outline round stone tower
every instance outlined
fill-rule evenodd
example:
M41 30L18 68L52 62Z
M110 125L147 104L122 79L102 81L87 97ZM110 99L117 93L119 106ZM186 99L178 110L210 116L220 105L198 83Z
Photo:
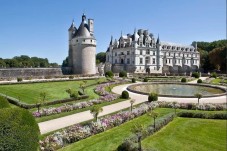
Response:
M82 21L78 29L77 30L73 22L73 28L71 24L71 26L73 30L69 30L69 56L68 58L70 68L71 66L72 74L96 74L96 40L93 33L94 33L93 20L94 19L88 19L88 23L86 23L86 17L84 13L82 16Z

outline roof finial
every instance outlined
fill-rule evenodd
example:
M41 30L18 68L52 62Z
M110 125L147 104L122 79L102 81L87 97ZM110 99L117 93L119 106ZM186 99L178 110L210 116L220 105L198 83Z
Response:
M122 29L121 31L121 38L122 36Z
M158 36L156 44L160 44L159 33Z

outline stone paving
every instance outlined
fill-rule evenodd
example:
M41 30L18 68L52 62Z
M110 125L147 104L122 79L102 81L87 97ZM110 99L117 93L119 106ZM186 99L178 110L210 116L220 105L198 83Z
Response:
M39 123L38 122L41 133L42 134L43 134L60 129L74 124L79 123L93 119L93 117L90 113L90 111L85 111L83 112L82 112L70 115L56 119L51 120ZM98 116L101 116L109 114L130 107L130 100L125 101L109 105L103 107L103 112ZM170 102L172 101L189 103L197 103L197 98L179 98L163 97L159 97L159 101L165 101ZM200 103L226 103L226 96L218 96L220 97L202 98L200 99ZM134 105L144 102L146 102L148 98L147 95L143 95L130 92L129 91L129 95L132 99L136 99ZM126 89L130 84L126 84L124 85L117 86L112 89L113 93L121 94L123 90L127 90ZM196 83L197 80L196 80L189 82L192 83ZM206 79L206 77L201 77L202 80Z

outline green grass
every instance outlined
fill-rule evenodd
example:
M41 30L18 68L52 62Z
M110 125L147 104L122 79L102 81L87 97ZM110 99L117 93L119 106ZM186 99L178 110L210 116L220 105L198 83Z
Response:
M119 145L128 137L132 135L131 129L135 123L142 123L146 126L150 125L153 121L152 119L145 114L145 115L125 123L117 127L111 129L102 133L92 136L88 138L72 144L66 147L61 149L63 151L111 151L116 150ZM159 117L160 117L167 114L174 111L172 110L174 109L163 109L159 108L155 110L160 113Z
M220 83L222 79L218 78L214 79L211 81L211 84L219 84Z
M184 151L226 151L226 120L217 120L189 118L177 118L168 125L152 136L150 136L143 140L142 143L143 147L148 149L152 149L160 151L177 151L175 150Z
M0 93L2 93L8 96L9 96L13 97L17 99L20 98L20 101L30 104L36 103L36 101L40 99L40 93L44 91L45 92L47 92L47 101L51 101L60 99L69 98L69 96L65 91L66 89L71 88L78 91L79 89L79 85L81 81L65 81L61 82L51 82L39 83L21 84L1 85L0 86ZM94 93L93 89L92 89L89 87L85 90L86 94L93 98L97 98L99 96L98 95ZM97 83L97 80L86 80L88 85Z

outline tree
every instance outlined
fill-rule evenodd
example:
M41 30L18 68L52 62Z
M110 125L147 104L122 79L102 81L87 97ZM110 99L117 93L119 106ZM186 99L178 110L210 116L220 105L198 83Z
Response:
M39 100L36 101L36 106L38 110L38 113L40 111L40 107L45 104L46 99L47 95L47 93L43 91L43 92L40 93L40 97Z
M63 60L62 67L68 67L69 65L68 58L67 56L65 60Z
M93 116L94 117L96 122L97 122L99 113L103 111L103 108L98 106L93 106L90 111L90 112Z
M159 100L158 99L158 94L156 93L150 93L148 96L148 101L150 102Z
M175 112L175 116L176 114L177 107L178 108L181 106L176 102L174 101L172 104L172 108L173 108Z
M141 142L143 135L146 135L147 133L145 126L140 124L136 124L132 127L131 131L137 136L138 146L138 151L142 151L142 147Z
M197 92L194 96L198 99L198 103L199 105L199 101L202 97L202 94L198 93Z
M85 88L87 81L83 80L85 81L80 82L80 87L83 92L84 95L85 92Z
M153 111L150 111L146 114L149 116L153 118L154 122L154 130L156 125L155 121L159 114L157 112Z
M101 52L97 54L96 57L97 62L98 62L101 63L99 62L105 63L106 59L106 53L105 52Z
M131 106L130 110L131 108L131 112L132 112L133 104L135 103L135 99L131 99L130 102Z

